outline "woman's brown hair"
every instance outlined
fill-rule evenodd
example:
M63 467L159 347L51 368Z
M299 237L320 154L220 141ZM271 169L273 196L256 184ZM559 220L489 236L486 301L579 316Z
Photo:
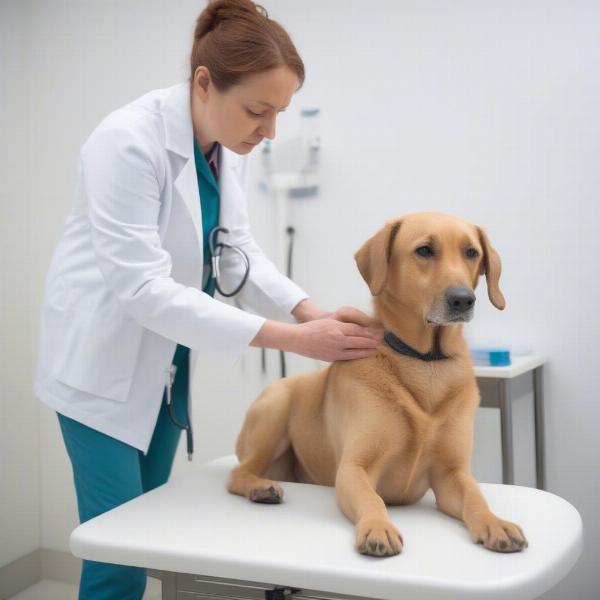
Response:
M303 85L305 75L303 63L294 45L286 31L276 22L269 18L266 9L250 0L210 0L197 19L191 56L191 69L190 84L198 66L204 66L209 70L212 82L222 94L230 87L241 82L244 77L262 72L275 67L286 66L297 75L299 82L298 89Z

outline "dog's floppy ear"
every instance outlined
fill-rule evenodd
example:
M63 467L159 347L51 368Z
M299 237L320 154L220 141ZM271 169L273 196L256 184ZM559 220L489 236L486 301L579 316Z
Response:
M368 239L354 255L359 271L367 284L373 296L379 295L384 288L387 278L388 266L392 245L395 237L401 225L402 219L389 220L382 229L378 231L375 235Z
M499 255L491 245L486 233L481 227L477 226L477 230L479 235L479 239L484 251L483 259L481 264L480 275L485 274L486 278L489 299L495 307L501 310L505 308L506 303L503 295L499 287L499 280L501 272L501 261Z

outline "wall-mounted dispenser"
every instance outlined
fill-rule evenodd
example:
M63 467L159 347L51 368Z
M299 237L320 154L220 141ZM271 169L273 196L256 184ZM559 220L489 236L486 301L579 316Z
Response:
M315 198L319 193L319 171L321 144L319 129L320 110L316 108L301 109L300 133L293 138L274 143L267 139L263 141L261 158L263 173L259 188L273 199L275 219L275 252L274 261L279 270L291 278L293 261L292 249L296 230L289 221L288 202L292 199ZM285 354L280 351L281 377L286 376ZM265 349L262 349L262 370L266 371Z

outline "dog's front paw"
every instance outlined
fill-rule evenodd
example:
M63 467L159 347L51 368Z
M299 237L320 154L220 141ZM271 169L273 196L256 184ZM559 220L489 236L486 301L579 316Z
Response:
M356 541L355 548L362 554L366 554L379 557L399 554L403 548L403 538L396 526L387 519L379 517L373 517L371 518L364 518L359 521L356 527Z
M481 543L489 550L506 553L520 551L528 546L528 542L521 528L517 525L511 522L500 519L494 515L490 515L471 527L469 531L472 541L476 543Z

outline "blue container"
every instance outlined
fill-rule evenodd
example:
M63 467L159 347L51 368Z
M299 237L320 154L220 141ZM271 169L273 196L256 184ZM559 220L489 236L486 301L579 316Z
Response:
M512 364L511 361L510 351L505 348L479 348L470 350L475 365L490 366L508 366Z

